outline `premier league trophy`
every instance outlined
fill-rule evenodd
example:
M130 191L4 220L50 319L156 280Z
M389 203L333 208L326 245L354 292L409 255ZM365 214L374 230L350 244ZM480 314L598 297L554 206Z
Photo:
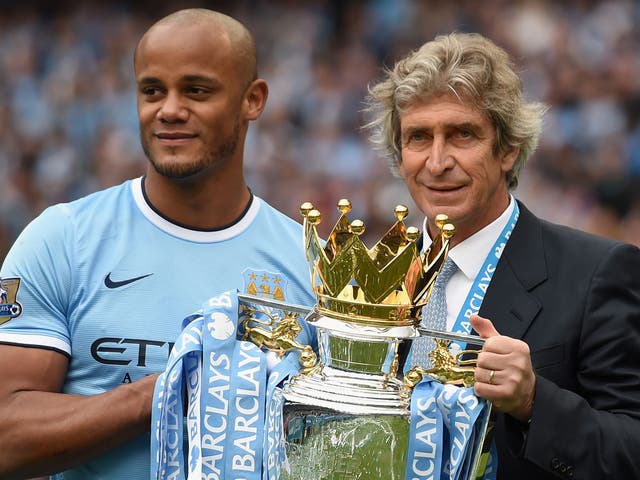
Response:
M350 202L342 199L337 205L341 215L325 243L320 239L316 230L322 215L307 202L300 208L304 218L304 241L317 303L312 309L240 295L240 303L245 309L244 338L280 353L300 350L299 363L287 380L277 386L267 401L265 453L268 458L268 478L304 480L451 478L470 480L484 477L487 457L486 434L491 405L473 395L474 368L467 345L482 345L482 340L475 336L427 330L420 327L422 309L428 300L434 281L446 258L455 227L443 216L436 218L440 233L422 254L416 244L420 231L403 223L409 211L403 205L395 208L396 223L373 248L368 249L359 238L365 227L362 221L349 221ZM306 321L316 327L318 336L318 355L309 347L296 342L292 321L299 313L306 313ZM429 365L409 367L411 345L419 336L434 337ZM262 328L260 303L281 308L286 313L282 319L271 317L273 329Z
M424 252L417 244L419 230L405 227L407 207L395 207L396 223L371 250L362 244L363 223L346 219L352 205L343 199L338 204L341 215L325 243L315 230L322 216L311 204L303 204L304 242L317 301L313 309L227 290L206 300L199 312L184 319L182 332L172 348L165 371L157 378L152 405L150 471L151 480L239 479L256 480L390 480L423 479L490 480L496 477L488 433L490 404L473 394L474 362L469 344L482 345L478 337L424 329L418 325L436 278L445 261L454 228L445 217L435 218L440 232ZM301 330L299 315L317 329L318 350L295 339ZM411 361L416 340L429 352ZM268 362L270 355L280 357L278 362Z

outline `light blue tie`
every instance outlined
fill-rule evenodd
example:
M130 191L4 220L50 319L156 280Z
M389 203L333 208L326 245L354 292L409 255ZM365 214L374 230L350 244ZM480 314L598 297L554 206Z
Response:
M446 331L447 309L445 288L447 283L451 277L458 269L454 261L448 256L436 279L427 304L423 309L422 322L425 328L441 331ZM412 348L412 355L411 366L418 365L427 368L431 367L431 361L428 355L436 345L431 337L422 337L414 340Z

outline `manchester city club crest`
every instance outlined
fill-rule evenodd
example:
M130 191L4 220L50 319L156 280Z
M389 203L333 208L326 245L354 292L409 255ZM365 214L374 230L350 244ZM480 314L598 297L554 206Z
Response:
M245 292L251 295L276 300L283 301L286 288L286 280L281 273L275 273L264 270L255 270L247 269L243 271L243 276L245 288Z
M269 300L284 301L287 288L287 279L280 273L276 273L265 270L255 270L247 267L242 273L244 284L244 292L255 297L260 297ZM256 319L261 319L258 323L262 326L268 326L269 330L275 326L282 317L282 313L280 309L271 307L264 307L261 312L255 314ZM241 319L240 333L244 335L246 333L243 321L245 318L245 311L239 319ZM254 326L258 325L254 321Z
M20 283L20 278L0 278L0 324L6 323L9 320L18 316L22 313L22 306L17 301L17 295Z

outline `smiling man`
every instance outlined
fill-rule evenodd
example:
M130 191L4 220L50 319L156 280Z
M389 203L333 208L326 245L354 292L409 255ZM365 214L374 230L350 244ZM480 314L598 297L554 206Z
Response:
M512 170L519 152L518 148L512 148L495 156L496 131L488 117L471 104L462 103L453 93L434 96L406 107L401 116L401 127L402 161L399 166L402 175L412 196L428 218L433 219L439 213L445 213L455 220L456 234L452 243L457 243L463 238L469 237L497 218L509 205L508 187L505 179L507 172Z
M496 414L497 479L539 480L557 478L603 479L640 478L640 344L640 251L635 247L540 220L510 193L517 186L519 172L536 147L545 106L524 101L521 83L506 52L477 33L440 36L398 61L381 82L371 87L368 102L373 143L395 167L425 218L425 236L437 233L434 221L437 214L446 213L457 229L448 254L457 267L446 286L446 329L469 334L472 328L486 340L475 373L475 393L491 401Z
M200 308L204 300L223 290L251 291L296 304L313 303L300 226L251 193L243 176L244 142L250 122L257 119L265 107L268 91L266 82L257 76L256 49L252 36L240 22L219 13L202 9L181 10L159 21L142 36L134 55L141 143L150 162L145 176L70 203L50 207L29 225L14 244L0 271L0 285L11 290L11 308L0 310L0 445L0 478L20 478L57 473L56 479L149 479L149 432L155 374L164 370L169 353L182 328L182 320ZM305 327L300 341L314 343Z

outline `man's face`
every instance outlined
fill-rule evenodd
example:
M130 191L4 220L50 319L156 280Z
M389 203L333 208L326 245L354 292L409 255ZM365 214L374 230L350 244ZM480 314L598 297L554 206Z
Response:
M217 171L230 163L236 153L242 128L241 113L245 80L238 75L238 68L233 61L228 40L223 34L197 24L186 27L160 26L149 32L138 47L135 63L137 90L137 101L142 146L150 161L158 173L171 178L186 178L208 171Z
M401 126L402 158L400 164L400 173L417 205L432 223L438 213L447 214L456 228L455 244L460 242L496 219L508 205L508 189L506 183L506 175L512 168L519 151L515 149L496 157L493 149L496 134L494 126L482 112L470 104L463 103L455 96L446 94L418 102L405 109L400 116Z

